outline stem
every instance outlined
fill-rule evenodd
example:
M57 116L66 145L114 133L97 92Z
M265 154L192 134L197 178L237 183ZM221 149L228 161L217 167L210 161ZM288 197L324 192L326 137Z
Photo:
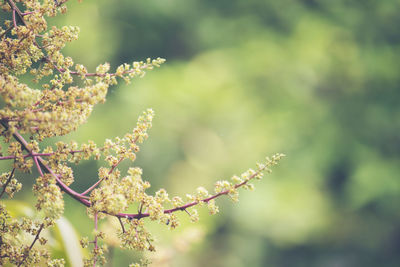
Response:
M97 235L98 223L98 215L97 211L94 215L95 228L96 232L96 233L94 241L94 246L95 244L94 251L94 258L93 267L97 266L96 265L97 257L98 241L97 243L98 239Z
M14 28L14 26L11 26L4 31L6 32L4 32L0 35L0 39L1 38L4 36Z
M89 188L79 195L83 196L86 195L86 194L94 189L97 185L101 183L101 181L105 178L102 178L100 179L94 184Z
M18 267L22 265L22 264L26 259L28 256L30 251L34 245L35 243L39 238L39 236L44 227L44 223L42 223L35 237L35 238L31 244L26 254L24 254L24 258L22 260L18 265Z
M108 173L109 176L114 170L124 159L124 158L125 157L121 156L117 163L113 165L109 172Z
M34 161L38 171L39 172L41 176L44 176L43 172L39 164L37 157L33 157Z
M29 11L31 12L26 12L20 14L23 16L29 15L35 13L35 11Z
M62 0L60 1L55 1L56 6L58 7L67 2L69 1L67 0Z
M82 193L80 194L83 196L90 192L91 191L105 179L103 178L100 179L94 184L92 186ZM125 157L121 157L117 163L113 165L109 172L108 173L109 176L114 170L122 161L124 158Z
M0 198L1 198L5 191L7 186L11 180L13 175L15 171L15 168L13 168L11 172L9 177L4 185L3 184L3 189L1 193L0 194Z
M14 28L17 28L16 15L16 11L14 8L12 14Z
M143 204L143 202L141 202L139 206L138 214L140 214L138 215L142 214Z
M125 233L125 230L124 225L121 218L119 216L118 219L120 223L122 230L123 233Z
M83 75L86 77L103 77L109 74L112 77L118 75L115 73L87 73ZM48 60L51 62L58 72L63 73L67 70L63 68L56 68L56 67L47 57L47 61ZM125 71L122 73L123 75L136 72L136 69L132 69L128 71ZM72 75L80 75L82 74L76 71L70 71L69 73ZM145 64L141 66L140 65L140 69L147 69L149 66L149 64Z

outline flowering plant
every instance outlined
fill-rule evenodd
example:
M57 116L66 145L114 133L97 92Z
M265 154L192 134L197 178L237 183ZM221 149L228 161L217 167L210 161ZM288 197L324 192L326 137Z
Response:
M91 254L84 262L85 266L95 266L106 262L104 254L107 249L102 240L105 234L98 229L98 221L108 216L117 218L121 226L119 236L123 248L154 251L153 239L146 227L146 218L159 222L172 229L180 225L175 212L185 211L193 222L198 221L198 214L194 206L207 206L211 215L220 211L214 200L223 195L229 196L233 201L238 201L238 188L252 189L251 180L261 178L264 171L269 171L269 167L276 164L283 155L277 154L239 176L233 176L231 181L216 181L214 192L210 193L202 186L193 194L187 194L185 199L177 196L171 198L163 188L152 195L145 193L151 183L142 179L142 170L137 167L130 168L124 176L117 167L124 160L135 161L141 143L147 139L154 114L153 110L148 109L139 117L136 127L124 136L106 140L102 146L97 146L92 140L84 144L57 142L53 146L39 147L45 139L56 136L62 136L74 131L87 120L96 104L105 102L108 88L117 84L119 79L129 82L131 78L144 76L147 71L159 66L166 61L161 58L122 64L112 73L108 63L99 65L94 72L89 72L85 66L76 63L61 52L66 43L78 39L79 28L71 26L50 27L45 19L67 11L66 0L5 0L0 3L0 8L9 16L0 27L0 90L3 106L0 110L0 128L6 152L0 155L0 160L13 160L12 169L0 175L0 199L6 195L10 198L23 187L17 177L18 172L31 173L34 168L39 174L32 189L36 197L36 211L42 215L40 220L28 217L14 218L10 213L5 202L0 202L0 266L9 263L19 266L31 266L45 263L49 266L64 266L65 260L52 258L48 250L35 247L36 243L46 244L47 239L41 235L44 229L52 227L63 214L65 193L87 207L87 215L94 220L93 239L81 238L82 247L92 246ZM98 180L83 192L77 192L70 187L75 178L70 165L91 158L98 160L103 157L108 165L98 169ZM38 88L32 88L18 78L30 74ZM33 241L28 244L20 240L23 234L33 235ZM128 207L137 206L137 213L127 213Z

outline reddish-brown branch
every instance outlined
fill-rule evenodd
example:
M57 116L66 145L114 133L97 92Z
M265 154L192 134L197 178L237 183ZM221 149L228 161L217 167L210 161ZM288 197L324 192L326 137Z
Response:
M114 170L125 158L122 156L121 156L117 163L113 165L108 173L109 176Z
M232 191L230 190L226 190L219 193L213 195L207 198L205 198L199 201L194 201L178 207L170 209L164 210L164 213L167 214L172 213L178 211L186 211L186 209L199 204L201 202L207 203L213 199L214 199L223 195L227 195ZM115 216L123 218L132 219L139 219L147 217L151 216L150 215L149 213L143 213L139 212L138 214L134 214L120 213L116 215ZM240 188L256 177L258 175L268 167L266 165L264 168L260 169L252 175L246 180L238 184L234 185L234 189Z
M103 178L100 179L94 184L82 193L79 195L84 196L91 191L105 179Z
M12 118L5 117L1 118L1 120L7 122L15 122L28 121L40 123L46 122L50 122L50 120L46 120L38 119L35 118L27 120L23 118L17 118L19 117ZM69 122L65 120L52 120L51 122L55 123L58 122L62 123L63 122Z
M44 176L43 172L39 164L38 160L36 156L33 157L33 158L38 171L41 176Z
M42 166L45 172L49 173L55 177L58 185L61 189L72 197L88 207L91 207L91 202L87 200L87 197L83 195L78 193L66 185L62 182L58 175L55 174L51 168L44 163L42 158L39 155L37 158L41 167ZM207 198L205 198L199 201L194 201L178 207L170 209L164 210L164 213L167 214L172 213L178 211L185 211L186 209L199 204L201 202L207 203L211 200L224 195L228 195L232 190L226 190L219 193L213 195ZM148 213L144 213L140 212L136 214L126 213L110 214L118 218L137 219L145 218L151 215ZM266 165L264 168L260 169L252 175L246 180L238 184L234 185L234 189L236 189L243 186L258 175L268 167ZM31 153L28 147L28 144L22 136L16 131L13 135L16 140L21 144L24 149ZM8 130L8 125L4 122L0 122ZM104 213L108 212L102 211Z
M17 28L16 15L16 11L14 8L12 14L14 28Z
M29 15L35 13L35 11L29 11L31 12L26 12L20 14L23 16Z
M88 207L91 206L90 200L89 202L86 197L82 196L78 193L63 183L58 175L54 173L54 172L49 166L45 164L43 159L39 156L37 156L37 158L39 165L43 168L44 172L49 173L55 178L58 185L61 189L72 197ZM13 137L21 144L22 148L28 152L30 155L33 152L29 149L29 145L25 139L17 132L15 132L14 134L13 132ZM8 130L8 125L5 121L0 121L0 122L6 130L7 128Z
M42 157L51 156L56 154L56 152L51 152L53 153L35 153L23 155L23 158L34 157L38 157L38 156ZM4 157L0 157L0 160L5 160L14 159L17 157L15 156L2 156ZM83 150L73 150L68 152L71 154L73 154L83 152Z
M58 185L61 189L72 197L77 200L83 204L88 207L91 206L90 200L89 202L87 199L87 197L85 197L75 191L63 183L59 177L53 172L51 168L50 168L44 163L42 158L40 157L38 157L38 159L41 165L44 166L45 170L46 171L55 177Z

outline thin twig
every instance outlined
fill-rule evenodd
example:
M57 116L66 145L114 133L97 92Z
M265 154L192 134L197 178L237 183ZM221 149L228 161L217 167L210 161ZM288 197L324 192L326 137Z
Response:
M143 204L143 202L140 202L139 207L138 214L142 214Z
M230 190L229 189L213 195L207 198L202 199L199 201L194 201L178 207L170 209L164 210L163 214L169 214L178 211L184 211L188 212L187 209L193 206L197 205L201 202L207 203L213 199L214 199L223 195L227 195L232 191ZM139 212L138 214L134 214L120 213L116 215L115 216L123 218L134 219L139 219L147 217L151 216L150 215L149 213L143 213ZM240 183L234 185L235 189L239 188L243 186L253 179L267 168L267 166L265 166L265 167L258 170L246 180Z
M104 177L100 179L94 184L82 193L79 195L84 196L91 191L99 184L104 180Z
M97 243L98 239L97 235L98 223L98 214L96 211L94 215L95 229L96 233L94 241L94 258L93 267L96 267L97 256L98 242Z
M109 75L112 77L118 75L115 73L87 73L83 75L86 77L106 77L104 76ZM127 71L125 71L121 74L123 75L133 73L137 71L135 68ZM147 68L152 65L146 64L144 64L138 67L141 69L147 69ZM82 75L82 73L75 71L70 71L69 74L74 75ZM62 73L66 71L66 69L62 68L56 70Z
M31 12L26 12L20 14L23 16L29 15L35 13L35 11L29 11Z
M184 211L190 216L192 215L190 213L185 207Z
M55 0L55 3L57 7L58 7L67 2L68 2L68 0L64 0L58 1Z
M3 186L3 189L1 193L0 194L0 198L1 198L5 191L7 186L11 180L15 171L15 167L14 167L11 172L9 176L9 177L6 182Z
M33 247L35 243L39 238L39 236L44 227L44 223L42 223L35 237L35 238L31 244L26 254L24 254L24 256L20 263L19 262L18 267L22 265L22 264L26 259L28 257L29 253Z
M13 26L11 26L4 31L6 32L4 32L0 35L0 39L1 38L9 32L15 27Z
M39 164L38 160L36 156L33 157L33 158L38 171L40 175L40 176L44 176L43 172Z
M121 218L119 216L118 219L120 223L122 230L123 233L125 233L125 228Z
M100 179L94 184L89 188L82 193L80 194L83 196L85 195L91 191L105 179L104 177ZM121 157L117 163L113 165L109 172L108 173L109 176L119 164L123 161L124 157L121 156Z

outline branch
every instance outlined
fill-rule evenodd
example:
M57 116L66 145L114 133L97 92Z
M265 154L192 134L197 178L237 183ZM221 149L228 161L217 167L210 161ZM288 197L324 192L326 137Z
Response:
M54 176L59 187L66 193L86 206L89 207L92 205L88 198L83 195L78 193L63 183L61 180L48 165L46 165L41 157L37 155L37 160L46 173L49 173ZM213 195L209 197L203 199L199 201L194 201L178 207L170 209L164 210L163 213L166 214L172 213L178 211L185 211L186 209L199 204L201 202L207 203L211 200L224 195L228 195L232 190L226 190L219 193ZM138 214L130 213L126 213L110 214L104 211L100 211L118 218L137 219L145 218L151 215L148 213L141 213L141 210ZM262 168L260 168L253 174L244 181L240 183L234 185L234 189L240 188L245 185L251 180L253 179L266 169L267 169L268 165L267 164ZM28 153L33 153L28 149L28 144L24 138L16 131L13 136L21 145ZM1 124L7 129L9 128L6 122L0 121Z
M72 197L88 207L92 206L91 205L90 201L86 200L87 197L81 196L80 194L73 190L62 182L58 175L56 175L52 169L47 165L45 164L43 159L39 156L35 158L37 158L40 167L43 168L45 173L49 173L53 176L54 176L58 185L61 189ZM29 148L29 146L25 139L17 132L17 131L13 133L13 137L21 144L22 148L28 152L28 153L32 154L32 152ZM7 130L9 127L7 123L3 121L0 121L0 122L3 126Z
M118 76L117 73L85 73L87 74L83 74L86 77L105 77L106 75L110 75L111 77ZM67 70L63 68L57 68L54 64L54 63L50 61L51 60L47 58L47 59L56 69L58 71L61 73L63 73ZM137 72L137 69L135 68L130 70L122 72L122 75L124 75ZM151 66L153 66L150 64L144 64L138 67L141 69L147 69ZM72 75L82 75L82 73L80 73L76 71L70 71L69 73Z
M164 210L163 214L167 214L172 213L178 211L186 211L186 209L199 204L201 202L207 203L213 199L214 199L223 195L227 195L232 191L230 190L226 190L219 193L213 195L207 198L205 198L199 201L194 201L178 207L170 209ZM138 214L134 214L120 213L114 216L120 218L135 219L139 219L147 217L151 216L150 215L149 213L143 213L139 212ZM268 166L266 166L258 170L246 180L238 184L234 184L234 189L240 188L246 184L251 180L264 171Z
M16 12L18 15L20 19L25 26L27 25L24 19L24 17L22 13L18 7L16 5L13 0L6 0L8 4L9 4L13 11L14 14ZM17 27L16 22L14 22L14 27ZM13 20L15 16L13 13L13 18Z
M17 26L16 17L16 11L17 10L13 9L12 14L14 28L18 27Z
M10 31L14 28L18 27L17 26L16 18L16 14L14 13L17 13L21 20L24 25L26 26L26 23L23 17L24 15L19 9L16 5L12 0L6 0L10 7L11 7L13 14L12 13L13 21L13 25L8 28L7 29L5 32L0 35L0 39L1 38Z
M57 153L53 152L51 153L34 153L23 155L23 158L34 157L35 157L42 156L40 157L47 156L51 156ZM0 160L4 160L15 159L16 157L17 156L13 156L9 155L11 156L6 156L0 157ZM73 150L68 152L71 154L73 154L83 152L83 150Z

